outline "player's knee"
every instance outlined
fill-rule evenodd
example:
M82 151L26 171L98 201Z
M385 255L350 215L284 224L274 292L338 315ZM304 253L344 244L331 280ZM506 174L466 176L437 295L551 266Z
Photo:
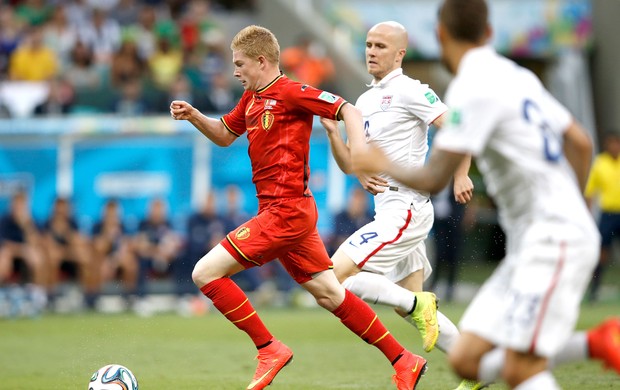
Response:
M207 268L199 262L195 266L192 272L192 280L195 285L199 288L204 286L214 279L209 276Z
M448 355L448 360L454 372L460 377L465 379L476 380L477 378L478 365L478 361L470 356L460 351L453 348Z

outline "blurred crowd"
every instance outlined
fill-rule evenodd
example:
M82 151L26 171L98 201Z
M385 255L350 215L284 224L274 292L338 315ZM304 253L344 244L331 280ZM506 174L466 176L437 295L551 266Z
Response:
M78 285L83 301L80 308L95 309L102 295L117 294L123 298L123 306L128 309L135 308L147 294L153 293L152 282L160 279L168 282L164 292L181 298L197 294L197 290L191 279L192 268L199 259L222 240L227 233L250 218L240 207L241 194L238 186L230 185L221 192L211 192L200 208L187 219L185 232L176 231L172 226L167 204L163 199L155 198L151 200L136 230L129 231L124 221L121 201L111 198L103 205L100 217L88 233L80 229L73 214L71 200L59 197L55 200L45 221L35 221L31 213L29 194L20 190L12 196L9 208L0 218L0 289L9 286L26 286L39 306L38 310L55 310L59 297L63 295L65 285ZM248 292L258 291L268 284L270 291L289 292L295 285L279 263L275 262L259 269L253 269L234 278ZM0 317L11 313L3 313L0 306ZM217 196L224 196L219 202Z
M226 6L251 7L251 1L212 1L204 0L181 1L173 0L75 0L71 1L45 0L4 1L0 6L0 115L11 117L90 113L114 113L122 115L138 115L167 112L170 99L182 99L190 101L209 113L227 111L233 106L240 91L231 85L228 40L222 28L212 14L213 8Z

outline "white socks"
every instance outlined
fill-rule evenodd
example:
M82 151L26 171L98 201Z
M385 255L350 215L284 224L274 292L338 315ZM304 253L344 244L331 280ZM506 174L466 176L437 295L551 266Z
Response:
M384 276L368 272L360 272L355 275L348 278L342 283L344 287L365 301L371 303L397 307L406 312L410 312L413 307L413 303L416 299L414 293L394 283ZM437 311L437 318L440 331L436 347L445 353L451 348L459 333L457 327L446 316ZM410 315L404 318L409 322L413 324Z
M514 390L559 390L561 389L550 371L543 371L518 385Z
M414 293L394 283L384 276L368 272L360 272L346 279L342 284L347 289L368 303L385 305L399 308L406 312L411 312L414 302L416 298Z

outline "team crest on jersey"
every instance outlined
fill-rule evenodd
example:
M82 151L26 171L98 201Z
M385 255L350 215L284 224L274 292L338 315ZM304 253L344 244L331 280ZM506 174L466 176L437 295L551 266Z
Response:
M380 104L380 108L384 111L386 111L390 106L392 101L393 95L385 95L387 96L383 96Z
M248 227L242 226L244 227L239 228L235 236L238 240L243 240L247 239L250 235L250 228Z
M269 111L267 110L262 114L261 119L261 123L264 130L268 131L271 127L273 123L275 118L273 114Z

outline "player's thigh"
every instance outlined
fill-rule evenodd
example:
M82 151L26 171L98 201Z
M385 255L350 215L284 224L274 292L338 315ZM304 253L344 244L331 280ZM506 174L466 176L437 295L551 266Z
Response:
M339 248L334 254L331 259L332 259L335 274L340 283L341 283L347 278L354 275L360 271L356 264L343 250Z
M432 225L432 216L412 222L411 215L407 216L407 210L399 210L394 212L380 214L370 223L361 228L349 237L339 248L362 270L385 275L389 273L421 243L426 239Z
M198 284L206 284L213 280L233 275L245 269L221 244L218 244L200 259L196 264L192 273L193 280Z
M281 263L292 278L299 284L303 284L315 278L320 273L327 270L333 275L333 264L327 252L316 227L311 234L301 239L294 245L289 247L287 251L279 254L279 258Z
M397 284L406 289L415 292L419 292L423 290L424 274L424 269L420 269L415 271L404 278L404 279L400 280Z

